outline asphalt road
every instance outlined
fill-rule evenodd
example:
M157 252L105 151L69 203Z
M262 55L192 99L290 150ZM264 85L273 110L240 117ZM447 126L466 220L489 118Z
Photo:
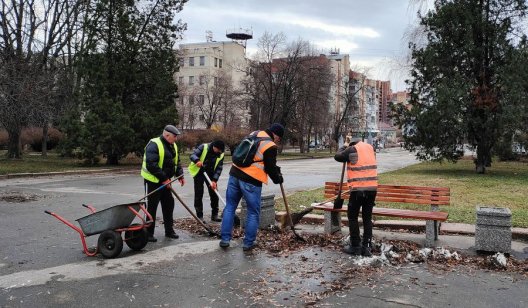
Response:
M346 278L334 270L335 264L352 268L356 265L341 254L316 248L304 250L285 257L272 256L264 252L247 256L235 242L226 252L218 248L218 239L201 237L181 231L179 240L166 240L157 228L158 243L151 243L141 252L130 251L126 246L119 258L110 260L98 256L89 258L83 254L78 234L51 216L44 214L44 209L55 212L73 221L89 213L80 204L87 203L100 209L137 200L143 196L142 179L136 174L84 175L0 180L0 248L0 307L203 307L268 306L274 304L285 306L301 306L312 301L318 305L404 306L429 307L449 305L471 307L493 307L500 306L525 307L527 281L514 278L507 274L480 272L462 272L432 273L423 265L400 268L386 268L373 275L353 277L355 287L338 292L326 292L328 284ZM341 166L332 159L313 159L280 162L285 179L284 185L288 193L318 187L326 180L338 180ZM396 169L416 162L413 155L394 149L377 155L380 172ZM192 182L188 176L184 187L174 187L192 208ZM264 193L281 194L278 185L269 184ZM189 217L184 209L176 205L175 217ZM225 188L227 170L218 185ZM93 236L87 239L90 246L95 245L97 238ZM469 301L467 293L480 300Z

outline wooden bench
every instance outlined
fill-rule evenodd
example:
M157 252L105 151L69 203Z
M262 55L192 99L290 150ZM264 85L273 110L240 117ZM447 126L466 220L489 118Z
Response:
M373 209L373 216L383 216L422 220L426 220L426 234L425 247L432 247L438 238L440 222L446 221L448 217L448 213L439 211L439 206L445 206L450 205L450 189L446 187L403 186L393 185L378 185L376 200L376 205ZM325 232L332 233L341 230L341 225L340 212L347 212L347 206L345 205L340 209L333 209L333 202L328 202L320 205L313 205L314 209L325 211ZM378 207L380 202L393 203L403 203L430 206L429 210L414 210ZM338 195L339 188L339 182L326 182L324 192L325 198L330 199ZM349 190L346 183L342 183L343 199L348 199L350 195Z

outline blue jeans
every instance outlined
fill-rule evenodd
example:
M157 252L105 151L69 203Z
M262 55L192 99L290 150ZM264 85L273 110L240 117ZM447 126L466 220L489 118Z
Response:
M262 187L257 186L243 181L233 176L230 176L228 183L226 194L226 206L223 213L221 228L221 241L231 241L235 214L238 204L242 197L245 199L247 206L247 214L244 229L245 227L245 236L243 242L243 247L251 247L254 243L259 225L261 202L261 197Z

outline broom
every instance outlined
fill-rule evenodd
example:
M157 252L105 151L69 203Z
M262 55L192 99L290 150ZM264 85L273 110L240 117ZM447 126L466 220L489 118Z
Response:
M310 206L299 212L291 214L291 222L294 226L299 223L304 216L312 211L316 206L327 203L327 202L334 201L334 209L341 208L343 205L343 201L342 195L348 193L348 191L343 192L341 189L341 186L339 186L339 193L331 198L321 202L315 204ZM288 215L283 215L280 219L280 225L282 229L290 225L290 220L286 216ZM343 168L341 171L341 179L339 183L342 183L345 175L345 171L346 163L343 163Z

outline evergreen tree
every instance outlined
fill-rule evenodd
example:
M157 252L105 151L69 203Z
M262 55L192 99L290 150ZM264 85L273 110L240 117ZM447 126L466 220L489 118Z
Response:
M107 159L107 164L117 164L120 158L130 152L140 153L148 140L161 132L166 124L177 122L177 113L174 101L177 91L173 78L177 65L173 49L175 43L185 28L181 21L175 22L175 14L181 10L186 0L151 0L147 1L103 0L95 3L84 26L86 41L84 50L78 71L82 79L82 87L80 91L82 116L79 120L84 128L78 131L86 134L79 145L82 155L88 162L93 163L97 161L96 157L101 154Z
M417 151L418 158L426 160L445 160L456 161L462 157L465 142L477 148L476 169L478 173L484 173L487 166L491 166L491 158L492 150L503 133L505 119L505 111L511 103L506 98L505 78L512 54L515 49L516 23L524 17L526 12L526 5L524 0L436 0L435 9L420 17L422 26L427 36L427 44L423 46L411 44L413 64L410 83L412 109L401 107L398 111L398 121L404 130L404 137L408 149Z

